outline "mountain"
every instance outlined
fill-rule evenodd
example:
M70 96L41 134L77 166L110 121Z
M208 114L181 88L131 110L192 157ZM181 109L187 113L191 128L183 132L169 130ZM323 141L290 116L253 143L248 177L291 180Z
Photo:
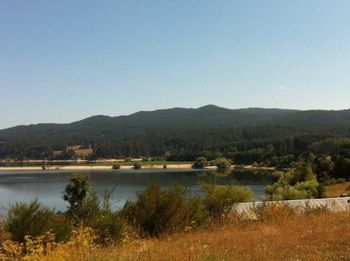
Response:
M264 147L266 142L270 143L298 138L307 136L310 142L321 139L336 137L348 137L350 133L350 110L332 111L312 110L308 111L252 108L231 110L213 105L208 105L196 109L176 108L152 111L142 111L126 116L111 117L102 115L90 117L79 121L67 124L40 124L25 126L21 126L0 130L0 157L6 157L20 154L30 158L31 152L39 149L52 150L75 144L92 145L95 151L100 153L100 156L160 155L170 151L174 154L197 154L203 150L219 150L223 151L249 149L256 147Z
M175 132L186 129L191 130L205 127L207 129L230 128L249 126L254 126L273 122L282 119L282 116L289 114L294 111L285 110L263 109L253 109L231 110L212 105L208 105L197 109L176 108L152 111L142 111L126 116L111 117L102 115L90 117L83 120L67 124L40 124L25 126L18 126L11 128L0 130L0 140L8 142L35 142L55 140L65 142L71 138L82 142L89 138L93 142L100 140L118 139L143 133L144 134L149 131L154 132L164 131Z

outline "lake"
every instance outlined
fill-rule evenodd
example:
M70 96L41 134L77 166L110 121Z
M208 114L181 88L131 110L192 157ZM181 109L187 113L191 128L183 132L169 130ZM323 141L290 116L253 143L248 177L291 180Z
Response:
M247 171L241 172L230 171L225 173L220 173L215 171L191 170L158 170L144 169L142 170L137 170L69 171L0 171L0 212L4 214L7 210L8 206L13 203L23 201L27 202L36 198L45 205L58 210L65 210L67 205L62 198L62 192L69 181L69 176L73 173L86 173L91 175L91 179L93 183L93 189L102 197L104 189L115 188L112 198L112 205L113 209L118 209L122 207L127 200L134 200L138 192L143 190L149 181L158 183L163 187L167 187L175 184L179 184L188 188L190 192L196 194L200 193L199 182L215 179L218 184L236 184L249 186L255 194L255 199L262 199L264 194L265 186L272 182L271 178L267 175Z

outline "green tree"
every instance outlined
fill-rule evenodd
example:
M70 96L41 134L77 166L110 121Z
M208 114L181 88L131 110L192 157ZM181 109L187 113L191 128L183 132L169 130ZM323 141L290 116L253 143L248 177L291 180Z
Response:
M91 181L88 175L75 174L70 176L70 183L66 187L64 192L63 199L69 203L67 214L76 220L85 218L87 214L86 211L94 205L96 205L96 195L93 195L91 187L92 187Z
M334 174L335 169L335 165L333 161L326 157L318 157L314 162L314 166L318 181L322 183L327 184L331 183L335 181L333 176Z
M335 174L333 174L335 178L343 178L349 180L350 180L350 159L342 157L343 156L336 156L335 158L334 156L335 170L332 172Z
M308 181L317 180L317 177L313 171L312 165L309 163L299 163L295 168L291 170L289 177L289 184L294 185L298 182L303 182Z

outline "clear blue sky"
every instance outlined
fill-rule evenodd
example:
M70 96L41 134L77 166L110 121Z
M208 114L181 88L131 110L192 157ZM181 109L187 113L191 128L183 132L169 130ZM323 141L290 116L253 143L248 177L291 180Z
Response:
M308 109L342 109L350 107L350 1L267 0L185 1L62 1L29 1L1 0L0 8L0 128L23 124L46 122L69 122L98 114L114 116L144 110L174 107L198 107L209 103L230 108L253 107L270 107Z

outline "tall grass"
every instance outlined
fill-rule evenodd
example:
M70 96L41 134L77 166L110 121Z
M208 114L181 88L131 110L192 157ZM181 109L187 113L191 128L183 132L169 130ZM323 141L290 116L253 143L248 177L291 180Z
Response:
M323 212L306 215L297 214L289 209L278 206L278 207L265 206L261 211L263 219L246 222L230 219L226 222L215 225L208 228L199 229L189 232L182 232L166 235L159 239L147 239L126 241L121 244L104 247L95 243L94 239L96 235L93 230L87 228L76 230L67 243L47 244L44 249L43 238L30 239L25 260L32 260L159 260L350 260L350 212L334 213ZM3 256L16 256L17 244L7 242L6 247L7 252Z
M10 235L8 231L5 229L3 217L0 214L0 245L6 240L10 239Z

